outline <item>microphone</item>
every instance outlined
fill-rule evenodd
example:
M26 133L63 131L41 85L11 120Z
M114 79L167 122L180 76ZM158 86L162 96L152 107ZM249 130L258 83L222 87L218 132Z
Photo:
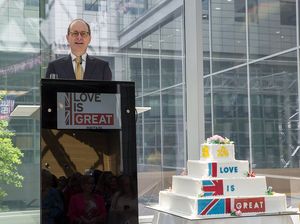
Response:
M83 62L82 57L82 56L80 56L80 65L82 65L82 60Z

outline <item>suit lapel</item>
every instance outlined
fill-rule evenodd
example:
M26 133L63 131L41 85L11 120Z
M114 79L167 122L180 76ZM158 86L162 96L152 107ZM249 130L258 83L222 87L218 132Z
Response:
M65 58L64 64L64 68L67 80L68 79L76 79L76 78L73 66L72 59L71 55L69 55L69 56Z
M94 62L93 58L89 57L89 55L87 55L86 60L86 65L84 75L84 79L90 79L92 78L95 65L95 60Z

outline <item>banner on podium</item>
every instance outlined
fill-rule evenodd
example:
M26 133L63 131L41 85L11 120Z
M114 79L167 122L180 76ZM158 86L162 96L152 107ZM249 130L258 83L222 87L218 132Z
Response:
M121 129L120 94L108 93L95 93L61 92L57 92L57 128L60 129Z

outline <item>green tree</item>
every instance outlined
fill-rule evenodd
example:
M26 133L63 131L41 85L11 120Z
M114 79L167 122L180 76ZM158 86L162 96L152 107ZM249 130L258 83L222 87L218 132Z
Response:
M8 120L2 119L0 122L0 184L12 185L16 187L22 187L23 177L19 174L18 169L18 165L22 164L21 159L23 155L19 148L18 148L13 145L12 138L14 135L14 133L8 129ZM0 201L8 194L0 186ZM0 103L3 98L4 94L0 94Z

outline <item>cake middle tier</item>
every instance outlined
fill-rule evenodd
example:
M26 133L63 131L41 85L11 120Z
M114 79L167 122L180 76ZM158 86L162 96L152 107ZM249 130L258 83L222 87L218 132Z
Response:
M266 180L264 176L252 177L227 178L223 178L205 179L195 178L187 176L172 176L172 192L188 196L196 197L203 196L214 196L221 195L228 196L237 196L241 195L245 196L252 195L265 195L267 190L266 184Z
M214 162L195 160L188 160L187 162L187 166L188 174L190 177L201 178L212 178L210 177L217 178L242 177L246 177L249 171L249 163L247 160L243 160L225 161Z

